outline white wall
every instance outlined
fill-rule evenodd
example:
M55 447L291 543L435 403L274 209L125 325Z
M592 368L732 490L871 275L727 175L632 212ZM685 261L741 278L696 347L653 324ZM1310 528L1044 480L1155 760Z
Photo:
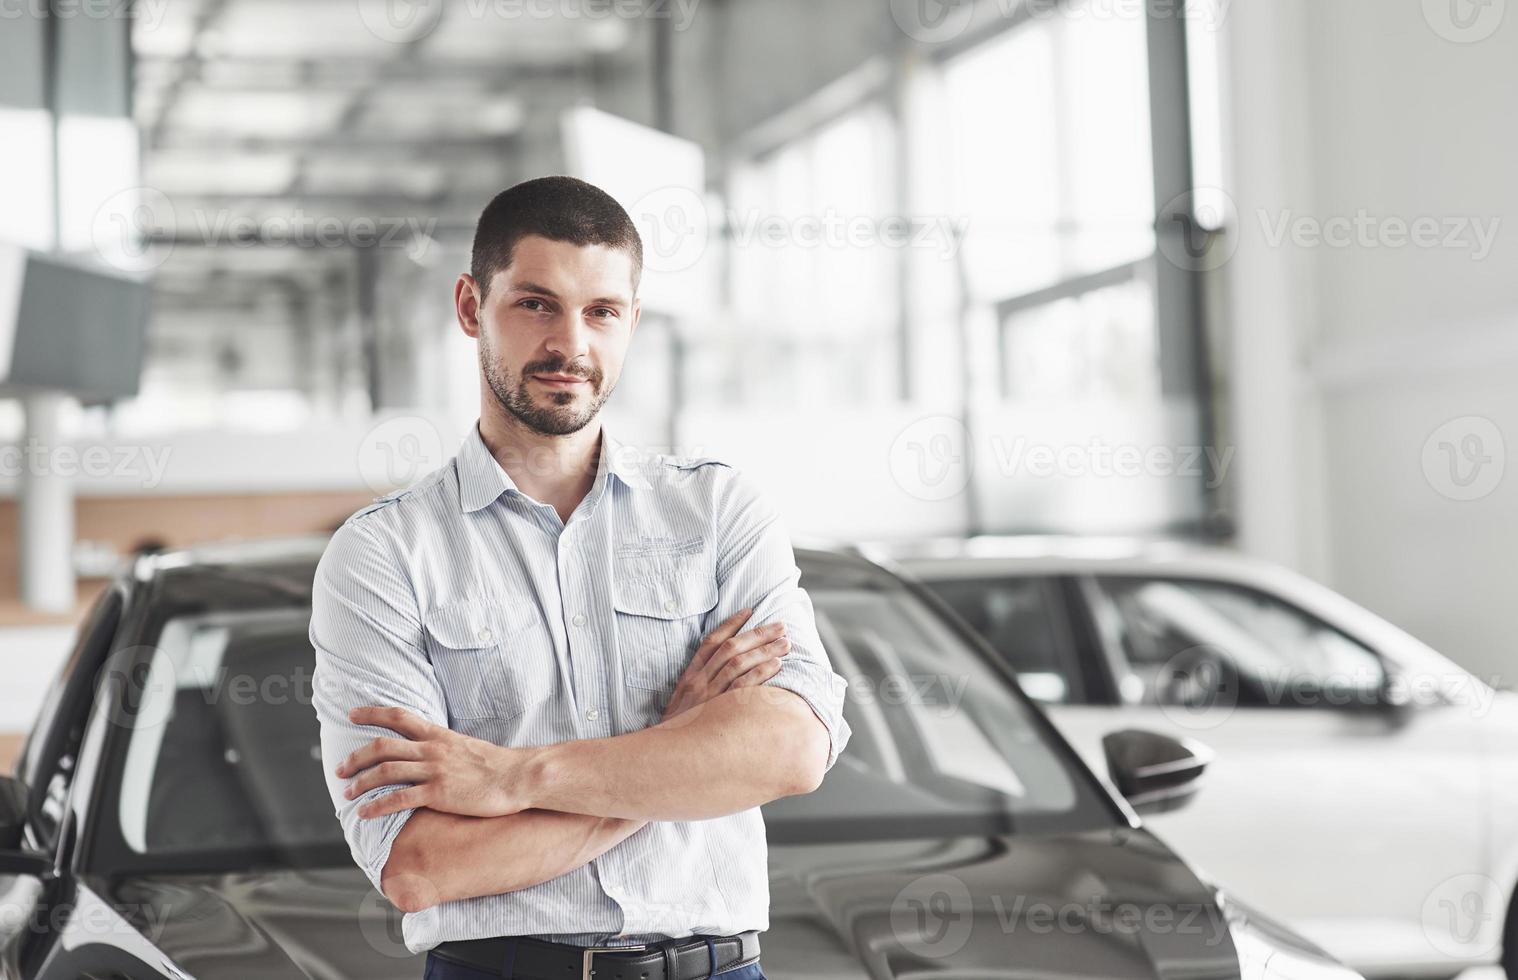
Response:
M1379 0L1236 0L1228 14L1233 168L1242 244L1227 268L1233 303L1231 322L1243 543L1250 550L1285 559L1378 611L1483 675L1517 673L1508 605L1518 544L1518 476L1497 476L1518 426L1518 228L1505 225L1518 210L1518 17L1481 22L1463 38L1445 0L1393 5ZM1283 220L1305 231L1334 217L1356 219L1361 212L1372 246L1269 242ZM1422 246L1404 239L1419 218L1440 221L1440 243ZM1470 220L1495 236L1486 255ZM1501 14L1504 2L1464 12ZM1478 468L1465 452L1490 459Z

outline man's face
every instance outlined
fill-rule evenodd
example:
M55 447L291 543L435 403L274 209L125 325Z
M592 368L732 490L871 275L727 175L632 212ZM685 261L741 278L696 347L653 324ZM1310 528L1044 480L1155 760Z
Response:
M482 376L501 406L530 429L546 435L565 435L582 429L594 419L616 385L641 308L633 294L633 261L627 251L598 245L581 246L530 235L517 243L510 266L495 273L483 304L474 306L469 276L462 277L456 295L465 332L478 337Z

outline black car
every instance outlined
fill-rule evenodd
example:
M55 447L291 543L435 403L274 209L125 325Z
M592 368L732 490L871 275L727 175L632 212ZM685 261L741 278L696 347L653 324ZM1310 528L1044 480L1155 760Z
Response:
M311 586L320 540L199 550L144 557L97 601L27 743L15 778L0 782L0 979L57 980L420 978L423 962L400 942L400 917L353 865L325 788L310 687L314 656L306 636ZM765 970L773 978L1002 977L1354 977L1309 944L1224 899L1138 822L1133 810L1087 770L981 643L937 600L860 557L825 551L800 551L797 557L835 668L851 682L846 712L854 737L819 791L767 805L772 925L762 938ZM1139 808L1174 806L1190 792L1202 762L1177 741L1126 731L1107 742L1114 780Z

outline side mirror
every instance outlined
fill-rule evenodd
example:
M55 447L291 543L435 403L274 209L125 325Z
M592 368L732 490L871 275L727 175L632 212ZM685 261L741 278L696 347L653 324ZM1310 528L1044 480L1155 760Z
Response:
M1139 814L1151 814L1174 810L1190 801L1198 789L1197 781L1215 754L1196 740L1180 739L1144 730L1123 730L1107 734L1102 743L1109 773L1116 788Z

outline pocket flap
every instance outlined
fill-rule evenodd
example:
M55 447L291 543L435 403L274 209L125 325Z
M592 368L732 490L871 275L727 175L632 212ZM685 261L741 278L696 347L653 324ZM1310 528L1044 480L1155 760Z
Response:
M452 649L466 649L493 646L505 637L530 627L537 619L536 609L526 601L496 600L490 601L470 600L450 603L434 608L423 618L426 632L441 646Z
M703 569L656 578L633 578L619 577L615 586L614 607L620 613L672 620L704 614L716 605L719 597L717 583L708 570Z

